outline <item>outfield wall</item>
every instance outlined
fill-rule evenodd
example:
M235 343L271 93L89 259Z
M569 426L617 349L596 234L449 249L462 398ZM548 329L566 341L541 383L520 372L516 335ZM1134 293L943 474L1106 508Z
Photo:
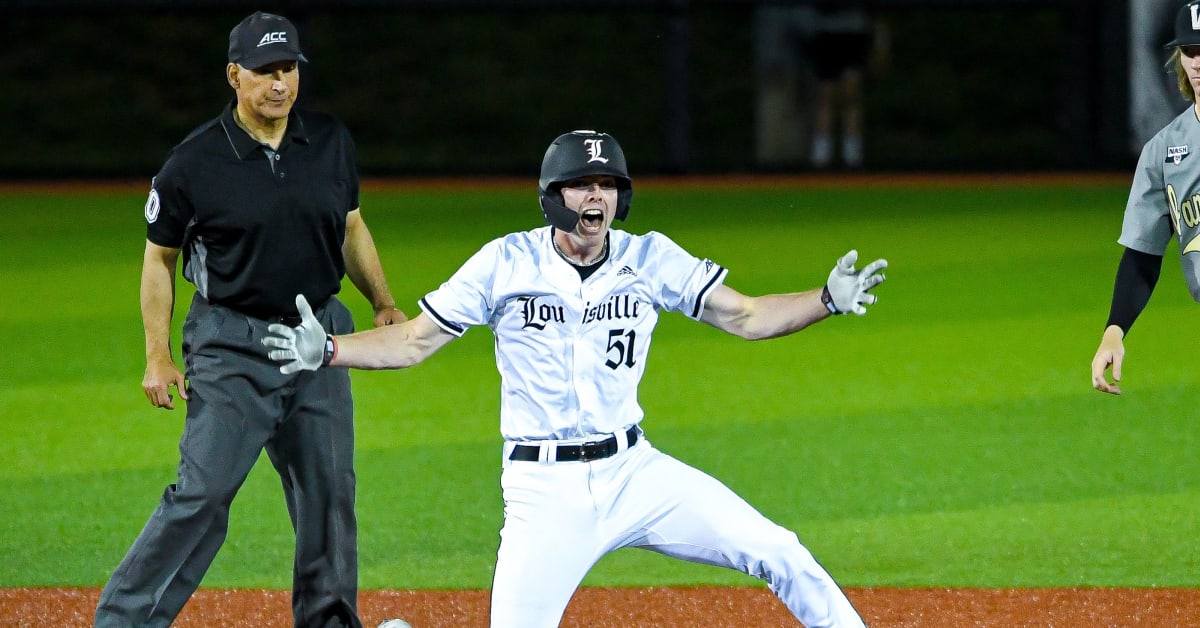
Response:
M301 104L338 113L356 134L362 171L373 176L484 173L528 176L549 140L568 128L603 128L620 138L638 171L705 173L801 170L801 161L766 163L756 157L756 112L763 84L776 80L755 64L754 2L478 2L331 3L259 3L265 9L285 10L298 23L311 64L304 67ZM1122 0L1031 2L909 0L871 3L891 35L886 64L867 78L867 168L885 171L1039 169L1133 167L1124 132L1126 3ZM0 94L0 179L75 176L149 178L167 153L192 127L215 115L231 95L223 77L228 30L247 10L231 2L0 2ZM794 105L807 111L812 85L799 88Z

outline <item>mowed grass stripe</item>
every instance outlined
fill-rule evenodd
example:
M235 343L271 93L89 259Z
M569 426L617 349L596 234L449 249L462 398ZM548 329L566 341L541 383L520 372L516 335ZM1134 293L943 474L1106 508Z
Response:
M793 529L846 585L1014 586L1027 585L1200 586L1200 576L1187 561L1186 539L1195 538L1196 439L1190 416L1190 368L1177 340L1195 312L1170 249L1160 289L1130 337L1124 396L1117 399L1089 391L1087 368L1107 312L1126 186L1116 181L1073 185L804 187L639 187L628 230L665 232L695 253L731 268L728 284L752 295L821 285L834 259L851 246L893 262L877 306L866 316L831 320L792 338L749 344L672 314L663 317L641 394L648 435L657 446L720 478L775 520ZM139 390L144 363L137 286L144 235L140 193L6 195L0 228L24 235L0 249L8 298L0 307L0 330L11 347L0 363L0 509L4 509L0 586L101 585L174 477L182 413L151 410ZM477 328L416 369L398 373L355 373L363 587L480 588L488 587L501 517L499 490L498 382L489 331ZM460 192L456 189L364 190L363 205L397 298L408 312L483 243L503 233L540 224L533 186ZM230 537L204 585L288 588L291 532L274 472L261 462L235 502ZM587 585L746 584L749 578L633 550L603 558ZM347 283L344 295L361 327L369 325L369 308ZM181 280L174 342L192 288Z

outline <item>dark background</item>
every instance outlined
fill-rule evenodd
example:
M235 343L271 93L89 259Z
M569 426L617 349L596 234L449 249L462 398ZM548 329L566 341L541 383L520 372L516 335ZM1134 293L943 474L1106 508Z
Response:
M257 8L282 13L296 22L310 63L302 67L301 105L335 113L355 133L363 175L534 174L546 145L559 133L582 127L613 132L640 173L756 172L766 169L754 162L755 80L751 19L755 1L352 1L261 2L175 1L7 1L0 4L0 179L82 177L151 177L173 145L200 123L215 116L233 94L223 79L229 28ZM1126 170L1136 161L1128 142L1127 0L990 1L877 0L869 4L892 32L888 72L868 78L866 104L868 169L879 171Z

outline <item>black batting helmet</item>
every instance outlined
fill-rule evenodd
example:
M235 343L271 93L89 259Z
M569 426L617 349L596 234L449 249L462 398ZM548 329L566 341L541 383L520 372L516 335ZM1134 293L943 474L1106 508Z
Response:
M547 149L542 163L539 184L540 203L547 223L562 231L573 231L579 218L577 213L564 205L561 196L562 184L576 178L594 175L605 175L614 177L617 181L619 193L615 219L625 220L628 214L633 192L624 154L617 140L608 134L589 130L578 130L558 136Z

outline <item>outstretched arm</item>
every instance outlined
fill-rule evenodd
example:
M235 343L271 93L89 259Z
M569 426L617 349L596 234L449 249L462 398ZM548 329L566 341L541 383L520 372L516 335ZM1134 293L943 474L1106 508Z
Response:
M418 364L457 337L436 325L429 316L423 312L415 318L401 324L377 328L349 335L332 337L335 345L330 365L363 369L402 369Z
M888 266L886 260L876 260L859 271L854 269L858 253L853 250L838 260L825 287L804 292L750 297L722 284L710 295L700 320L719 329L750 340L773 338L794 333L833 314L852 312L860 315L866 313L866 305L875 303L876 297L868 291L886 278L879 272Z
M710 295L700 320L716 328L749 340L767 339L791 334L828 317L832 314L821 301L821 289L798 293L766 295L757 297L749 297L728 286L720 285Z
M337 366L364 369L399 369L417 365L456 337L440 328L424 313L401 324L389 325L343 336L328 335L314 315L304 295L297 295L295 303L303 321L296 328L275 324L268 326L270 335L263 339L263 344L272 348L267 355L270 359L281 362L280 372L288 374L303 370L315 370L323 366Z

